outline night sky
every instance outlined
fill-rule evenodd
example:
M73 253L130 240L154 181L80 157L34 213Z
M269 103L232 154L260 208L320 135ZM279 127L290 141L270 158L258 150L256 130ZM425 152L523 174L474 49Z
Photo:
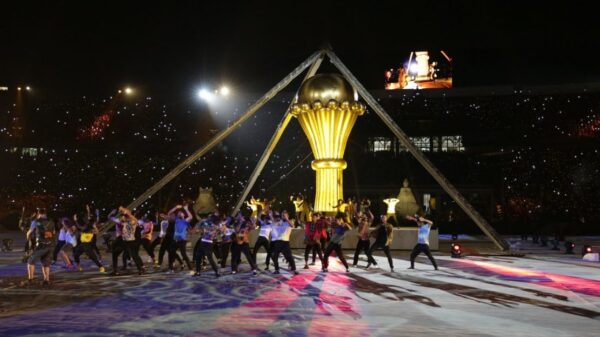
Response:
M32 85L42 97L54 98L109 94L126 85L132 85L154 96L181 97L191 96L197 86L227 83L241 91L260 92L269 88L324 42L329 42L340 57L368 88L381 89L384 69L398 66L412 49L446 50L454 59L454 86L543 84L600 81L600 63L596 61L599 27L595 9L576 1L572 7L561 7L544 2L528 1L525 7L520 2L454 1L419 2L413 6L403 1L362 1L352 5L341 1L280 1L271 3L256 1L231 2L187 1L10 1L2 4L0 19L1 50L0 55L0 86Z

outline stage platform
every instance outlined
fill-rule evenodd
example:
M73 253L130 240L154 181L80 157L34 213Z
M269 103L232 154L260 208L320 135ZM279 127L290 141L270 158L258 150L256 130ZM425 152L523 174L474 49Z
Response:
M85 260L86 272L68 272L59 266L53 266L53 283L47 290L38 285L25 287L18 284L25 279L25 265L20 263L21 252L0 253L0 336L317 336L597 336L600 329L600 264L580 262L578 257L542 251L522 257L500 256L472 256L455 260L446 254L435 253L441 270L435 272L424 256L418 258L415 270L406 270L409 264L407 252L394 252L395 272L390 272L386 257L376 256L380 268L365 269L366 262L363 255L357 267L346 273L336 258L332 258L329 274L320 272L320 263L304 271L302 252L296 249L295 256L301 274L296 276L283 269L280 276L264 272L254 277L244 263L241 274L231 275L228 267L218 279L209 271L196 278L181 272L171 275L158 271L139 276L131 272L122 276L113 277L99 273ZM264 254L259 254L259 267L264 267ZM347 250L347 259L351 260L352 251Z

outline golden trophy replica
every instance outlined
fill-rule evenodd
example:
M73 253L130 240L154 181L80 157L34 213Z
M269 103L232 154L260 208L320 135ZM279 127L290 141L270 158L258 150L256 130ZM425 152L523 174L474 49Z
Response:
M335 74L319 74L307 79L301 86L290 111L298 120L309 142L315 158L310 166L316 171L316 193L314 204L314 211L319 212L333 213L333 206L337 204L338 200L343 199L343 170L348 166L343 157L347 141L353 126L359 116L364 113L365 107L358 102L358 97L354 89L342 76Z

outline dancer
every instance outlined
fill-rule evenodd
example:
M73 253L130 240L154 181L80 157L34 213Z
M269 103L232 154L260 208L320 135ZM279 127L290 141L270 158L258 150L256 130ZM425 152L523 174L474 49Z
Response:
M93 240L94 236L97 232L96 226L97 220L92 219L88 219L88 221L83 227L80 232L78 239L78 243L73 252L75 262L79 271L83 271L83 270L80 264L80 256L84 253L98 266L99 272L103 273L107 271L100 261L96 253L93 248Z
M159 226L160 230L158 235L152 242L150 248L153 253L158 245L161 243L163 238L166 233L166 229L168 225L168 221L167 223L162 222L166 219L160 216L162 215L158 212L155 213L155 217L156 223L160 225ZM158 266L158 262L155 258L154 263L154 267L157 268ZM164 227L163 228L163 223L164 223Z
M432 225L433 227L433 222L423 217L420 217L418 214L413 217L409 216L406 216L406 219L417 222L418 228L418 239L417 243L413 249L410 256L411 266L407 269L414 269L414 263L415 259L421 252L425 253L433 265L435 270L439 270L437 264L430 251L429 246L429 236Z
M69 219L65 217L66 218L62 218L60 222L61 226L60 231L59 229L58 239L54 248L52 256L52 264L55 264L59 253L61 253L61 257L63 257L63 260L67 268L70 268L71 264L67 254L62 253L62 249L66 242L66 233L70 230Z
M321 233L319 239L322 252L327 246L327 245L330 240L331 236L329 232L331 229L331 225L328 219L324 214L320 214L319 220L318 221L318 225L321 229ZM312 253L312 263L309 265L316 265L316 253L317 251L316 246L313 246Z
M349 272L349 267L345 258L343 254L342 246L341 245L344 237L347 231L352 229L352 226L344 221L345 216L342 214L338 214L335 219L335 226L333 229L333 234L330 242L326 249L324 258L323 259L323 263L322 272L328 272L328 261L330 254L335 250L336 254L345 267L347 272Z
M230 263L231 265L231 270L235 275L233 266L238 264L241 262L236 260L237 257L235 253L238 251L237 228L241 223L243 219L241 212L238 212L237 217L230 217L230 222L233 233L231 237L231 247L230 245L231 259ZM241 259L241 254L240 257Z
M351 219L355 218L357 215L358 210L357 207L357 202L352 198L348 198L347 203L347 210L346 210L348 214Z
M227 259L229 255L231 249L234 232L233 227L232 229L231 224L232 218L226 218L221 221L220 226L222 235L221 235L219 256L221 263L221 268L225 268Z
M139 257L139 252L141 244L142 244L142 231L143 227L140 221L143 221L137 216L135 217L138 219L138 223L134 226L134 230L135 244L132 249L136 251ZM126 261L128 261L132 258L129 255L128 251L125 251L123 255L123 264L126 265ZM140 261L142 261L142 266L144 265L140 255ZM131 261L127 265L131 266Z
M276 200L274 197L271 201L266 198L261 199L257 199L256 203L259 207L260 205L260 211L261 213L266 215L270 213L271 211L270 207Z
M374 218L373 214L369 210L368 215L361 214L357 217L358 229L358 240L357 245L355 251L353 262L353 267L357 266L358 261L361 250L364 252L368 260L370 245L370 236L369 230Z
M249 243L249 233L253 230L255 226L253 222L248 219L242 218L238 223L235 228L236 235L235 238L235 245L232 245L232 262L231 266L232 270L232 274L236 274L238 271L238 267L241 262L241 254L243 253L251 267L253 274L257 276L257 268L254 259L250 252Z
M116 224L116 233L117 237L113 243L112 252L112 271L111 275L115 276L120 274L117 272L118 262L118 256L126 251L133 260L138 270L138 274L141 275L145 273L145 270L142 262L136 249L137 245L135 241L135 228L138 222L136 218L132 215L131 211L124 207L119 207L118 212L120 217L114 217L109 215L109 219ZM113 214L117 212L115 211L110 213Z
M272 230L271 217L263 214L258 222L260 228L259 235L253 249L253 256L255 263L257 260L257 254L260 247L264 247L266 251L266 259L265 263L266 265L265 270L269 271L269 264L271 257L272 248L270 244L270 239Z
M50 265L52 261L52 255L55 238L55 224L48 218L44 208L38 210L35 220L31 224L29 229L26 234L27 240L34 238L35 240L35 245L32 253L27 262L28 284L32 284L34 279L35 269L35 262L40 261L42 265L43 280L42 285L47 286L50 282Z
M211 217L211 221L214 225L218 227L218 235L214 236L213 239L213 253L216 257L217 258L216 262L220 267L221 263L221 245L224 234L223 231L221 224L221 219L219 215L218 211L215 211Z
M390 246L393 239L393 226L387 222L388 218L386 215L380 215L380 223L377 227L371 234L375 238L375 242L371 246L367 253L368 261L367 268L369 268L372 264L377 266L377 263L373 257L373 252L377 249L382 249L387 257L390 268L392 272L394 268L390 250Z
M370 207L371 203L369 199L367 198L363 198L360 203L359 208L359 212L365 214L370 211Z
M87 216L85 220L86 220L86 224L88 223L92 223L94 232L93 231L93 236L91 240L91 247L92 249L95 253L98 258L99 261L103 261L102 260L101 252L97 246L97 235L98 231L97 226L99 222L100 216L100 211L99 209L95 209L95 219L91 212L91 208L90 208L89 204L86 204L86 212Z
M173 236L174 236L175 228L176 214L161 214L160 217L162 219L161 224L161 231L159 237L161 238L159 251L158 260L155 267L159 268L163 263L165 252L169 255L169 259L172 257L178 261L179 265L183 265L183 262L178 253L172 251L171 248L174 243Z
M396 217L396 205L399 201L399 199L397 198L391 197L389 198L383 200L383 201L387 206L386 215L388 219L393 219L394 223L398 224L398 221Z
M125 250L125 246L124 241L122 235L121 217L122 217L119 213L118 209L113 209L108 215L108 220L115 223L115 238L111 241L110 246L112 257L113 262L112 267L112 271L110 275L113 276L119 275L118 270L118 256ZM126 264L122 267L125 268Z
M202 221L198 227L201 235L194 248L195 271L194 276L199 276L202 268L202 262L205 257L207 258L214 272L216 277L220 277L218 266L213 258L213 239L220 235L220 231L219 226L212 221L209 220Z
M122 257L122 261L123 265L122 270L127 270L127 267L132 265L131 258L129 254L129 250L133 250L137 253L139 257L139 251L141 244L141 238L142 226L140 225L141 219L136 215L133 216L139 221L133 225L134 235L134 241L127 244L131 246L130 249L126 249L123 253ZM144 265L140 256L140 261L142 261L142 266Z
M289 217L287 211L283 211L280 218L278 213L274 213L274 218L275 222L272 229L272 242L273 248L272 259L275 270L272 274L280 274L278 259L281 252L290 264L290 268L296 276L298 273L296 269L295 262L290 249L289 241L292 229L292 228L289 222Z
M140 220L141 234L140 241L141 245L147 253L150 258L153 265L156 263L155 259L154 250L152 246L152 242L154 223L146 217L143 217L141 221Z
M258 208L259 206L256 199L255 199L252 195L250 200L245 202L250 209L252 210L252 215L250 215L254 218L258 217Z
M68 218L64 218L63 221L67 222L67 229L65 233L65 242L62 246L60 252L59 252L63 258L67 266L68 271L74 267L70 258L69 257L69 253L75 254L75 251L78 244L78 237L80 232L78 227L75 223L70 221Z
M312 250L316 250L320 260L323 262L322 249L321 245L322 223L319 219L319 213L313 213L310 222L305 223L305 245L306 243L304 258L305 256L305 264L304 269L309 269L308 260L309 254Z
M341 213L345 215L348 207L348 204L344 202L344 200L343 199L339 199L336 205L332 205L333 209L335 209L337 214Z
M295 199L292 195L289 199L293 202L295 209L295 218L298 224L299 223L303 223L309 220L307 218L306 205L303 196L300 194L298 194Z
M59 231L59 238L62 233L62 238L63 242L56 243L61 246L58 248L54 247L54 252L60 255L64 263L67 270L71 270L73 266L72 262L69 256L71 252L74 252L74 248L77 244L76 234L77 232L77 226L67 217L63 217L60 222L61 222L61 233Z
M171 209L168 214L175 214L176 218L174 228L173 238L174 242L171 246L169 257L169 273L174 273L173 264L175 260L175 255L177 251L179 251L189 270L192 276L194 272L186 250L188 230L190 227L190 223L193 218L187 203L182 206L178 205Z

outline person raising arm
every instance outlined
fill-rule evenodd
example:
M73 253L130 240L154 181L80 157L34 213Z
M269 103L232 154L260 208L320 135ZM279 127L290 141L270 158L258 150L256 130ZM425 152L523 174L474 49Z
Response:
M433 227L433 222L427 219L416 214L414 217L410 216L406 216L406 219L417 222L418 228L418 239L417 243L413 249L411 253L410 258L411 265L408 269L414 269L414 262L416 257L422 252L426 254L429 259L436 270L438 270L437 264L430 251L429 246L429 236L432 225Z

